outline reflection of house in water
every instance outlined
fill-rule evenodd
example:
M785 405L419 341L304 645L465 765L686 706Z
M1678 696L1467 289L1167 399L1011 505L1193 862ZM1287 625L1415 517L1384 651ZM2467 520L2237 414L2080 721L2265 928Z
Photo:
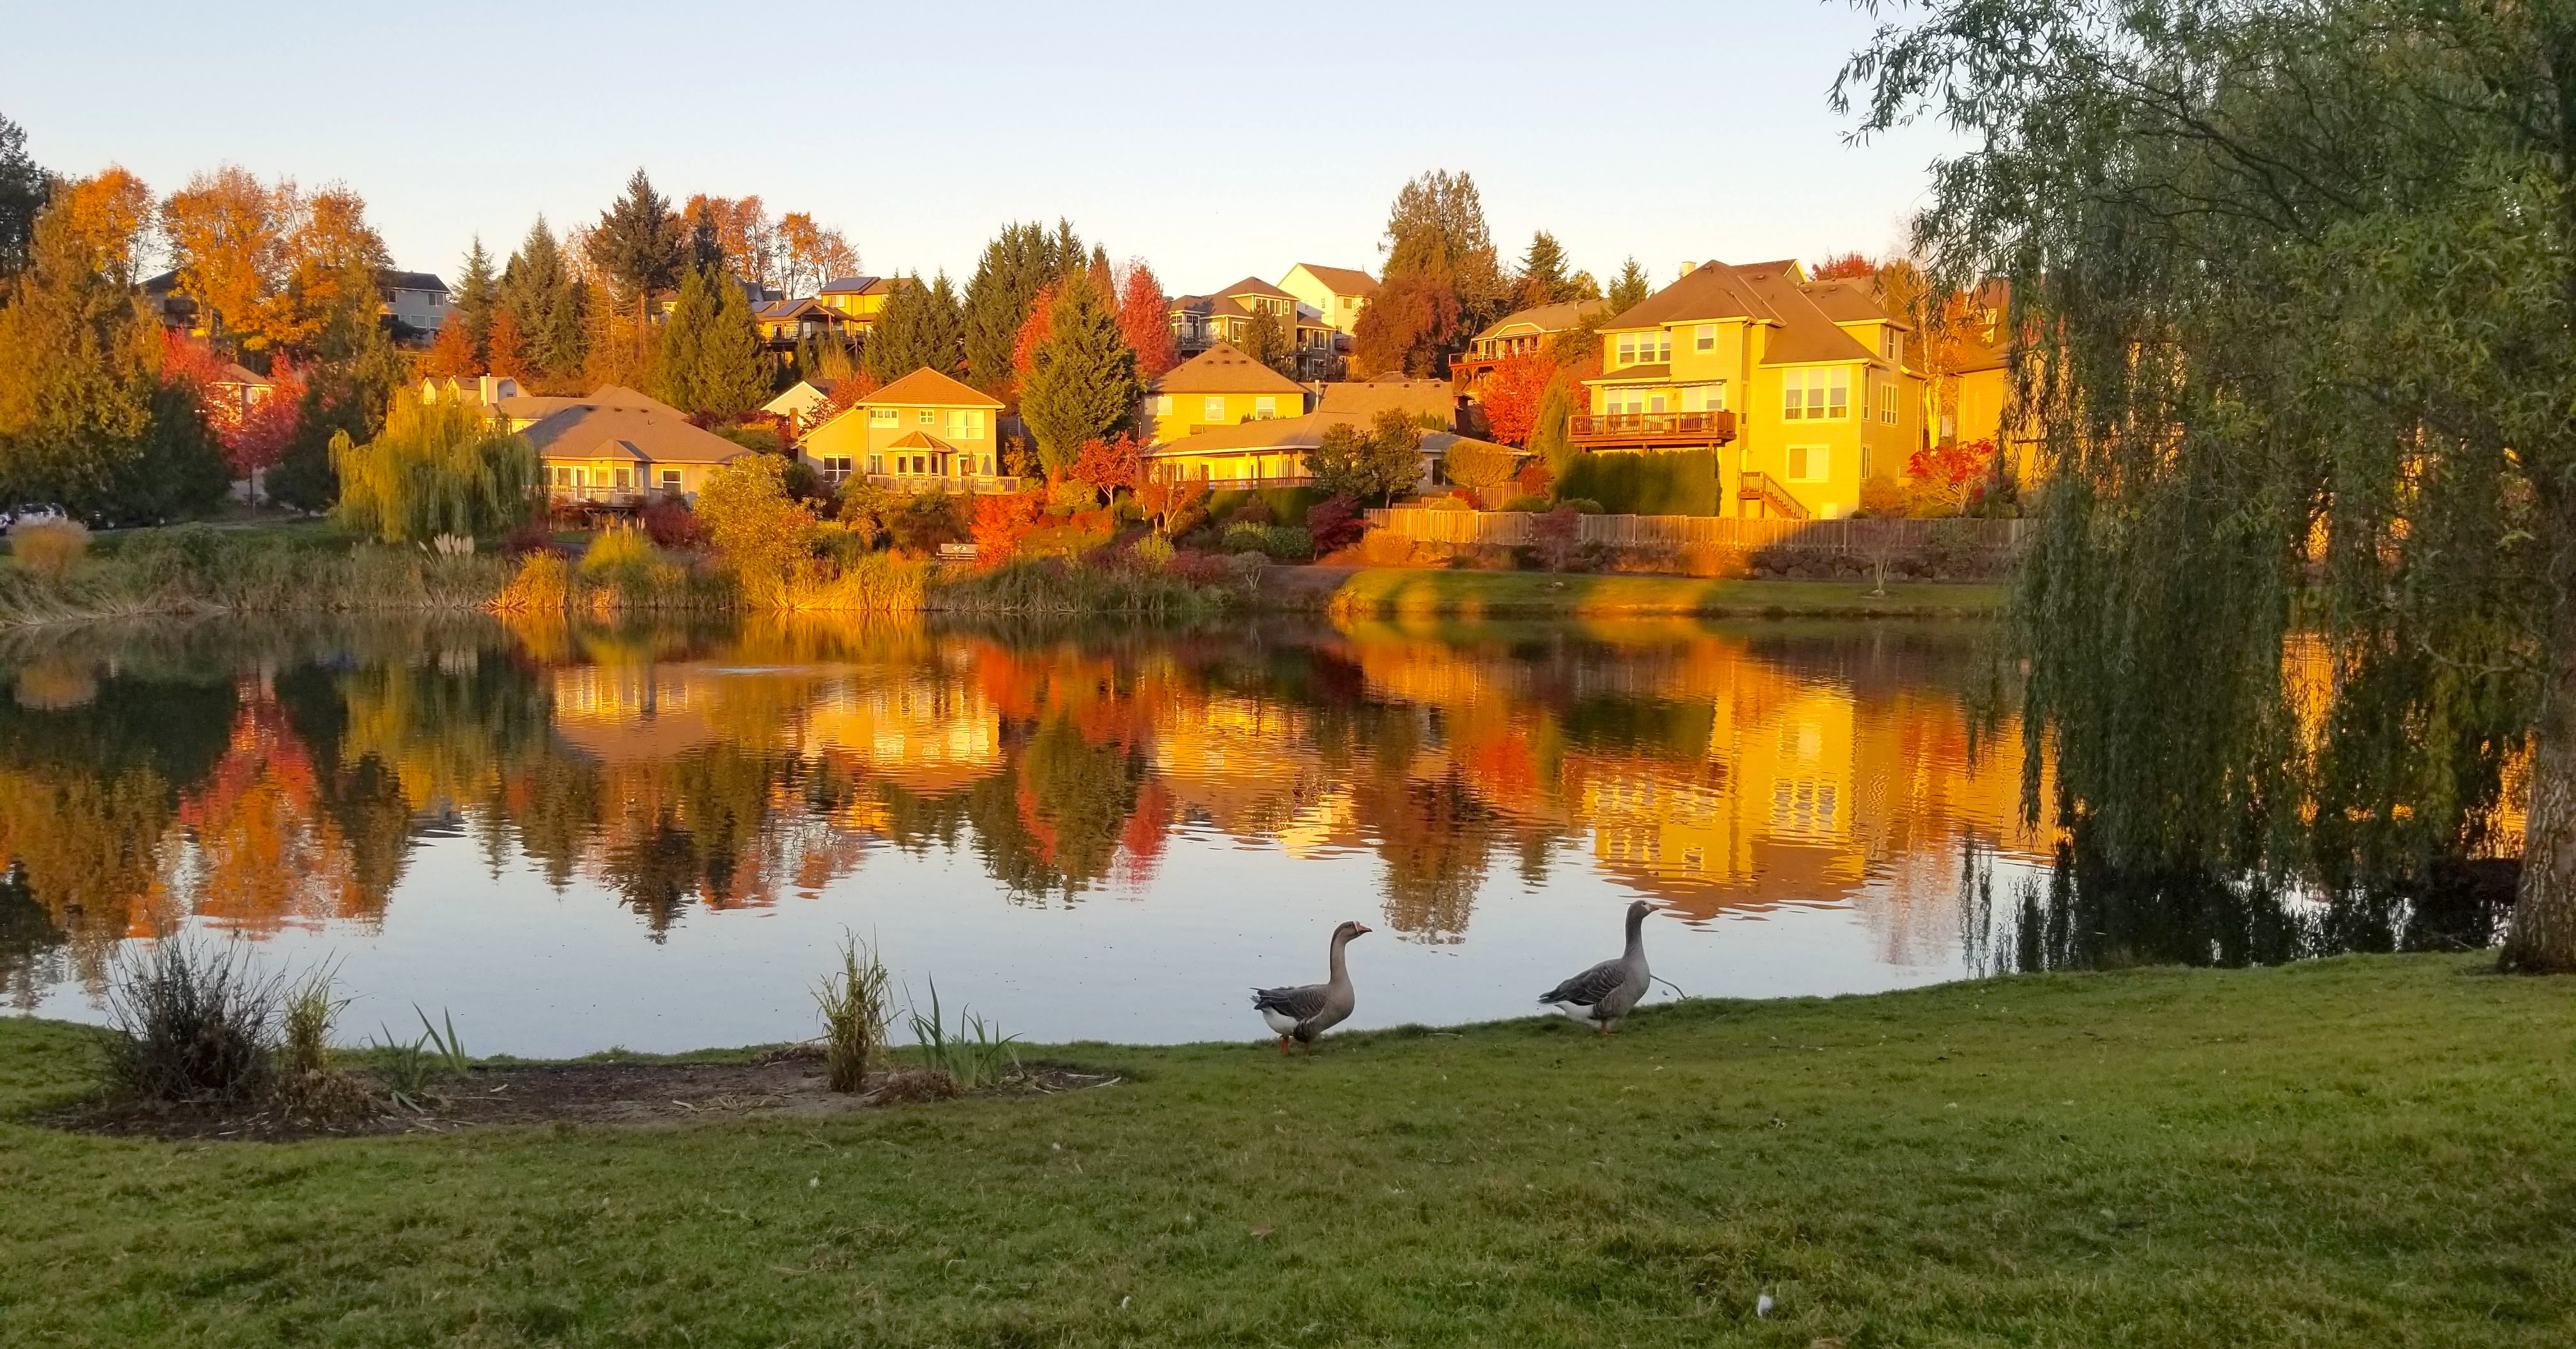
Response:
M552 672L553 725L561 739L606 764L628 764L658 761L714 741L718 735L708 716L710 672L687 663L561 666Z
M919 794L938 795L964 788L999 771L1005 765L998 710L970 684L948 678L894 678L839 686L810 709L803 723L802 754L850 760L871 776Z
M1325 795L1324 773L1303 713L1287 705L1246 698L1210 695L1200 699L1173 699L1161 712L1152 749L1152 768L1187 816L1207 819L1236 837L1283 836L1288 829L1298 828L1305 847L1321 846L1327 839L1318 831L1328 814L1314 811Z

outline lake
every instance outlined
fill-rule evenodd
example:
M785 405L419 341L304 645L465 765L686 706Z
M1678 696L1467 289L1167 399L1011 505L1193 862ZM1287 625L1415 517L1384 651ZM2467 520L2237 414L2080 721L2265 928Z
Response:
M774 620L674 626L511 625L483 619L163 624L21 633L0 647L11 696L0 704L0 1001L40 1015L102 1021L105 975L121 951L170 932L243 939L275 971L333 963L352 999L343 1035L418 1031L414 1007L451 1014L473 1052L554 1055L766 1043L813 1034L811 990L846 932L875 942L900 989L976 1011L1030 1042L1257 1039L1249 986L1321 980L1328 932L1344 918L1375 928L1351 948L1359 1027L1516 1017L1562 976L1617 953L1624 905L1645 897L1654 970L1688 994L1760 997L1871 991L2122 953L2226 961L2412 941L2402 912L2356 940L2329 914L2224 895L2178 920L2162 898L2143 919L2088 917L2071 904L2054 831L2024 828L2019 729L1973 733L1989 630L1977 623L1769 622L1426 627L1254 624L1178 632L1101 625L1060 630Z

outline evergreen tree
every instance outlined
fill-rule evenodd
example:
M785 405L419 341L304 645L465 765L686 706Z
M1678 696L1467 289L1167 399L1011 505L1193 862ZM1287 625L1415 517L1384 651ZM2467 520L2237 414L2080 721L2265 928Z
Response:
M1524 307L1532 307L1582 298L1579 286L1568 276L1566 255L1561 245L1548 231L1536 231L1522 261L1518 281L1518 303Z
M1009 224L987 246L966 289L964 304L964 348L967 377L978 387L998 395L1009 388L1013 373L1012 358L1017 337L1042 287L1086 266L1088 257L1068 223L1061 220L1053 235L1034 222Z
M665 401L685 411L702 412L700 377L704 369L702 346L715 324L717 299L709 281L722 282L708 268L690 267L661 331L656 363L654 392Z
M1511 295L1481 207L1480 196L1469 174L1430 171L1404 185L1393 204L1384 236L1388 253L1383 279L1445 274L1455 293L1462 324L1469 332L1498 316Z
M1237 345L1244 354L1284 375L1296 378L1296 354L1291 336L1276 317L1266 309L1257 313Z
M526 361L548 380L559 384L575 380L582 370L587 352L584 290L542 215L506 266L498 287L498 303L514 314L524 342Z
M655 191L645 171L639 167L629 179L624 195L603 213L587 244L590 257L618 287L620 301L633 314L635 350L642 352L650 327L650 308L657 295L678 283L687 252L687 241L681 237L667 200Z
M1021 413L1037 439L1040 456L1051 477L1061 477L1072 467L1084 442L1111 434L1131 417L1145 389L1137 373L1136 354L1125 342L1114 311L1091 285L1067 286L1054 302L1052 330L1048 340L1039 347L1021 399Z
M924 366L952 376L958 372L962 321L952 284L943 272L934 284L924 285L915 274L902 278L871 329L861 353L861 369L880 386Z
M461 278L453 300L451 325L460 326L471 347L478 370L488 361L491 324L498 305L498 290L491 259L477 235L465 260Z
M1626 259L1619 274L1607 293L1608 311L1613 316L1623 313L1641 303L1652 293L1648 275L1633 256Z
M0 294L5 294L5 282L24 271L31 260L35 219L50 194L51 178L25 151L25 130L5 117L0 117Z
M735 418L758 407L770 395L769 364L743 284L714 265L690 269L661 335L656 379L664 400L685 410L718 418Z

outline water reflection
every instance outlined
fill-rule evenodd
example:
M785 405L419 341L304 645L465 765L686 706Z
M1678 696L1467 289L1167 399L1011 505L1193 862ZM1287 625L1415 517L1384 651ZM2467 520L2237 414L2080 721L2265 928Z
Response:
M16 1006L87 1016L118 944L190 927L266 940L296 958L338 955L383 999L480 1006L496 1021L479 1041L522 1052L743 1042L802 1033L802 985L842 926L873 930L1037 1039L1235 1035L1240 984L1344 917L1366 917L1403 941L1373 945L1360 1025L1505 1015L1608 939L1620 906L1641 893L1688 926L1661 928L1656 965L1696 992L1842 992L1980 973L2168 962L2258 964L2330 952L2489 945L2511 904L2509 863L2443 867L2411 893L2337 896L2199 876L2115 874L2071 840L2021 827L2018 729L1971 742L1965 694L1982 668L1978 627L1793 623L1038 631L774 622L684 627L507 626L484 621L91 627L0 647L13 696L0 704L0 987Z

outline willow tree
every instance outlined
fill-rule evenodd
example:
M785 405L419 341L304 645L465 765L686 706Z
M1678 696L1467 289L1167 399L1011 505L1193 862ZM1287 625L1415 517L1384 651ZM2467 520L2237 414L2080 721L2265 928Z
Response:
M2343 886L2406 879L2491 841L2517 764L2529 766L2523 867L2507 968L2576 970L2576 3L2552 0L1926 0L1867 5L1890 19L1845 68L1835 96L1868 135L1923 116L1943 120L1972 147L1940 163L1916 242L1948 284L2008 280L2016 392L2047 481L2044 523L2019 585L2013 632L2027 663L2025 733L2057 751L2056 808L2114 865L2242 868Z
M471 537L501 533L527 519L539 491L538 460L526 440L478 408L452 400L426 404L407 387L395 394L381 434L365 445L354 445L344 431L334 437L330 453L341 486L335 513L344 526L388 543L427 542L441 535Z

